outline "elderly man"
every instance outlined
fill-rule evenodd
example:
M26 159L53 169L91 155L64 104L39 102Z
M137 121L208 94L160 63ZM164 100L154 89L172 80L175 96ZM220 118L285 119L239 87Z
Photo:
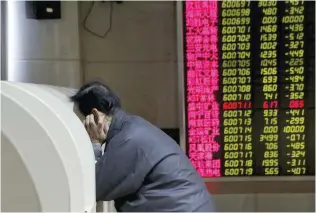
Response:
M159 211L180 212L208 212L213 211L213 205L211 197L207 190L204 182L193 167L188 159L179 146L167 135L162 131L141 117L129 114L121 109L120 100L110 88L100 82L95 81L84 85L80 89L71 99L78 107L81 112L86 118L84 122L85 127L89 135L94 148L96 159L96 197L97 201L105 201L114 200L116 208L118 212L155 212ZM104 154L102 156L101 145L106 142Z

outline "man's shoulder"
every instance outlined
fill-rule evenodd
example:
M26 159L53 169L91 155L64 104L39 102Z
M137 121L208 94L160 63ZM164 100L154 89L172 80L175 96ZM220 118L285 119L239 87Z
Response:
M145 119L140 116L136 115L128 114L124 119L124 121L122 125L121 130L123 132L135 133L139 133L139 131L143 131L145 130L150 131L154 129L155 127L154 125L149 122Z
M113 138L112 141L120 141L139 142L146 139L146 134L144 133L148 132L149 127L147 126L151 123L146 123L146 121L142 118L138 116L127 114L126 114L118 131Z
M121 128L117 135L116 134L115 140L123 141L127 141L131 143L131 145L135 146L139 146L143 149L166 149L173 152L178 151L178 144L169 136L160 129L143 118L139 116L126 113L124 117Z
M162 152L170 153L171 152L177 152L180 150L178 144L168 135L160 129L144 119L138 116L133 116L131 122L127 124L122 130L122 132L133 144L141 146L146 152L149 149L153 149L157 151L159 150Z

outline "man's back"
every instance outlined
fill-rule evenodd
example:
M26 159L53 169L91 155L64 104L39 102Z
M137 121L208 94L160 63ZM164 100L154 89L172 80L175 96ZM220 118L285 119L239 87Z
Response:
M143 156L149 169L147 169L140 186L137 190L126 195L115 199L115 205L118 211L129 212L140 211L184 211L195 212L193 211L206 212L213 211L213 206L211 198L202 179L197 173L179 146L167 135L159 129L143 119L137 116L132 116L122 111L120 111L114 115L113 123L113 127L116 131L111 137L105 152L110 152L117 147L114 144L127 140L127 143L130 143L130 149L140 149ZM131 171L137 172L142 169L142 165L135 164Z
M81 113L85 116L84 125L88 133L94 149L96 161L95 166L96 190L96 201L104 201L115 200L117 210L126 212L139 211L201 211L206 212L213 211L213 207L210 196L203 181L192 166L187 158L178 145L169 137L160 130L143 119L139 117L130 115L121 110L121 104L119 99L115 93L106 85L101 82L93 81L82 86L75 95L70 98L76 105ZM106 142L105 152L102 156L101 144Z

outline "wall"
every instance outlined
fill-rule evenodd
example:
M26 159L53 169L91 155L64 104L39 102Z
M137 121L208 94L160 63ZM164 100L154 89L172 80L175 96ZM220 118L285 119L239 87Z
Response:
M229 178L224 178L208 180L207 183L207 188L213 196L214 202L216 206L216 210L220 212L315 212L315 182L314 178L290 177L245 177L237 178L231 177Z
M7 13L8 23L7 21L8 39L8 65L7 79L11 81L16 81L36 83L49 84L62 86L77 87L81 84L82 80L80 64L80 59L78 19L78 3L69 1L62 2L62 19L58 20L42 20L26 19L25 1L8 1Z
M130 112L142 116L151 122L162 128L178 128L177 93L176 38L175 7L175 2L131 2L127 1L122 4L113 4L112 28L105 38L99 38L84 30L83 25L83 21L92 2L80 2L80 31L84 73L86 81L96 78L100 78L116 91L122 100L123 107ZM108 26L110 3L105 3L97 2L90 15L87 24L90 28L99 33L106 31Z

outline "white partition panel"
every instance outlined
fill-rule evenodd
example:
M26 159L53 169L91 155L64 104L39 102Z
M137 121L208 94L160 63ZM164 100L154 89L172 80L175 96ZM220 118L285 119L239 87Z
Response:
M6 153L7 159L9 159L11 155L7 153L11 150L12 154L18 155L17 160L20 158L20 165L21 169L13 171L14 169L10 169L11 161L2 161L2 185L8 188L2 187L2 211L24 211L22 202L13 201L5 191L11 191L11 195L20 193L21 186L35 186L30 190L29 203L35 203L29 207L28 211L85 211L89 212L94 211L95 199L95 182L94 159L92 148L85 130L81 122L69 106L64 101L47 91L42 86L19 83L5 82L1 82L2 112L2 138L6 145L2 148L2 153ZM25 176L28 181L16 183L14 178L5 178L9 175L15 174L18 177Z

